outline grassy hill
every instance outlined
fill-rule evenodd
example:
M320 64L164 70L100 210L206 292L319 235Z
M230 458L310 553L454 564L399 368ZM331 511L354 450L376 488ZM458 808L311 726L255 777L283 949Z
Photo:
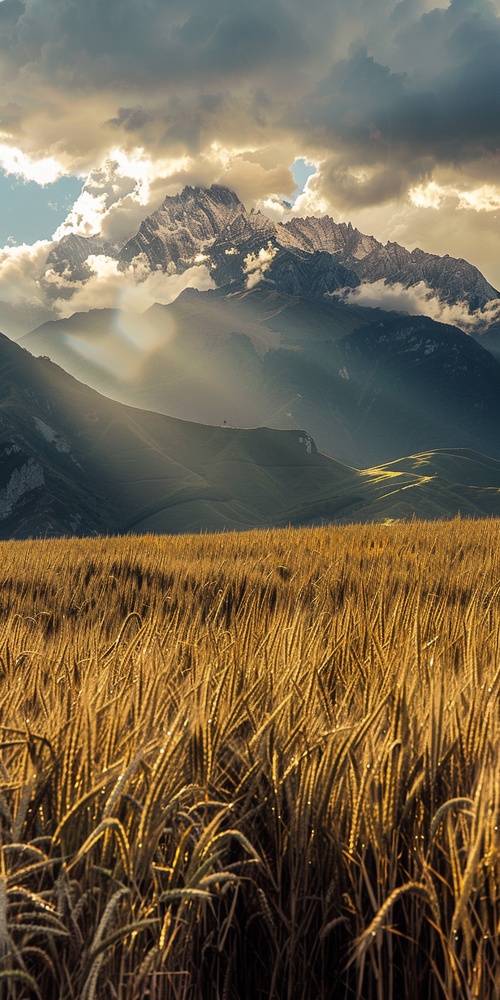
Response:
M455 516L459 512L476 517L500 513L500 462L466 451L431 452L361 471L322 455L306 430L239 429L196 424L116 403L80 383L46 359L36 359L4 337L0 341L0 538L38 535L219 530L339 521L378 521L416 516L431 518Z

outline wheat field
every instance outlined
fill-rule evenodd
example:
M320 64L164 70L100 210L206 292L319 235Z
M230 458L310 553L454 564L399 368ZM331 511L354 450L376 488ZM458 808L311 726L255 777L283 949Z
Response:
M500 520L442 522L259 531L242 534L2 542L0 548L0 995L9 1000L314 1000L492 1000L500 995L500 725Z

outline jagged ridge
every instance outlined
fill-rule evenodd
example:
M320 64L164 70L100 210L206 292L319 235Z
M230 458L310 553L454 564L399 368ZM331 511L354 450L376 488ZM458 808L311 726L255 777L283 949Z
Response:
M126 265L142 254L152 270L183 269L191 265L202 254L218 284L245 280L244 262L247 255L267 246L311 253L318 251L332 255L335 261L355 274L358 280L371 283L384 279L390 284L400 283L407 288L423 281L442 301L450 304L465 302L470 310L481 309L490 301L499 297L499 293L474 266L462 259L431 254L417 248L411 252L393 241L384 245L373 237L361 233L350 224L338 224L328 216L291 219L284 223L275 222L259 212L248 212L236 195L225 187L213 185L209 190L187 187L178 195L166 197L161 208L143 221L137 234L123 244L110 243L97 236L88 238L75 235L65 237L51 252L47 261L58 270L68 269L74 278L81 277L88 254L105 253Z

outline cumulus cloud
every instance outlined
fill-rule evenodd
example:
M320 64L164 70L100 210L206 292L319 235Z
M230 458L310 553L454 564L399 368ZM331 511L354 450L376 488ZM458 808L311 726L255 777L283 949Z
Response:
M135 149L128 155L119 150L112 150L110 158L90 172L79 196L65 220L53 235L55 241L72 232L87 236L101 234L112 241L127 237L136 232L143 218L158 207L165 189L178 174L189 168L191 161L186 157L166 161L161 159L154 161L141 149Z
M39 279L44 268L47 256L53 244L47 241L40 241L32 245L24 245L0 249L0 300L13 304L20 301L31 301L45 304L44 295L39 283Z
M46 241L39 241L33 245L9 246L0 249L0 331L14 338L18 337L46 321L57 317L57 313L48 299L40 283L47 255L53 244Z
M465 161L473 150L497 147L498 131L500 21L497 8L487 0L411 0L339 0L334 4L319 0L306 7L298 0L257 0L249 7L226 0L215 0L208 9L203 0L149 0L139 7L134 0L107 0L107 4L87 4L66 0L5 0L1 5L0 34L5 102L21 110L11 128L24 132L26 155L45 152L84 170L91 152L95 163L107 145L144 145L155 154L203 153L212 141L263 148L274 133L305 141L309 151L329 152L349 198L366 197L363 184L350 184L349 168L383 166L389 143L404 175L410 168L417 148L420 172L426 158ZM370 198L383 198L382 183L374 176ZM78 124L68 131L71 115Z
M89 255L84 265L88 275L84 280L75 281L69 272L60 273L47 266L47 256L54 243L41 241L32 246L5 247L0 252L0 331L14 337L27 332L48 319L66 318L76 312L83 312L96 308L120 308L129 313L141 313L155 303L167 304L172 301L188 286L204 291L215 286L207 266L200 261L180 274L176 274L174 265L166 272L150 270L145 257L140 255L126 267L106 255Z
M243 264L243 270L247 275L246 284L247 290L255 287L263 278L269 269L274 258L278 252L278 248L274 246L269 241L266 247L260 248L258 252L248 254L245 258Z
M221 171L217 180L238 193L239 198L246 204L253 207L264 198L272 196L276 192L280 192L285 195L292 195L295 184L289 165L282 162L268 166L259 161L259 157L250 152L246 152L232 157L230 163ZM260 155L264 159L268 150L263 150ZM283 152L275 150L276 159Z
M137 145L149 149L153 157L203 153L215 140L227 145L251 145L258 133L265 135L276 120L275 102L294 93L292 62L298 70L313 57L294 3L259 0L247 8L230 0L217 0L208 8L202 1L150 0L140 6L133 0L110 0L105 4L87 4L66 0L5 0L0 6L0 79L6 108L14 105L18 112L5 118L7 140L23 135L23 153L40 159L42 149L61 160L66 169L86 173L115 145L127 150Z
M115 260L104 255L90 255L86 261L91 276L85 281L73 281L69 273L60 274L50 269L45 272L43 282L46 291L52 290L58 315L65 318L76 312L87 311L93 308L120 308L127 312L142 312L155 303L167 304L172 301L188 286L204 291L215 286L206 265L196 265L179 274L170 274L160 271L150 272L145 261L137 258L125 269Z
M472 212L497 212L498 202L497 180L500 168L500 6L478 0L454 0L450 3L428 5L409 3L389 6L376 3L372 6L380 21L378 30L365 4L351 5L363 14L364 26L351 39L351 49L333 61L326 74L318 75L314 86L296 102L294 111L288 115L304 145L322 164L309 189L315 191L317 202L340 220L351 219L363 229L362 217L375 219L380 229L374 233L382 239L381 227L386 228L386 238L397 239L386 220L413 195L412 204L424 210L433 205L449 215L459 211L460 219L451 220L453 230L461 229L463 245L467 244L467 232L473 233ZM424 213L418 221L420 231L426 230L426 240L408 234L407 241L441 253L451 250L439 237L432 246L438 220ZM430 187L445 172L449 179L447 191L440 192ZM489 249L490 269L494 266L500 245L498 234ZM478 241L470 239L468 256L474 258ZM428 198L415 202L415 192L423 190ZM378 205L383 208L386 219L376 218Z
M362 282L359 286L332 294L347 304L354 304L417 315L427 316L441 323L457 326L467 332L484 328L490 323L500 319L500 299L491 300L484 309L470 312L467 303L461 302L450 305L441 301L429 287L422 281L408 288L400 283L390 284L383 279L373 283Z
M20 149L5 143L0 143L0 166L5 172L29 181L34 181L40 185L51 183L63 176L66 172L64 166L53 157L34 158L26 154Z
M493 184L484 184L478 187L466 190L456 185L441 185L433 181L426 184L421 184L409 190L410 201L417 207L440 209L447 202L453 201L458 209L472 209L478 212L496 212L500 210L500 187Z

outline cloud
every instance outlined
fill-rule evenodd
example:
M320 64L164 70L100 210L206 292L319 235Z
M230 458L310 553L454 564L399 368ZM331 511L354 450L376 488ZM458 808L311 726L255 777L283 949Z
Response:
M41 304L45 304L45 298L39 283L40 276L43 271L48 254L53 244L47 241L40 241L32 245L24 245L0 249L0 300L13 304L22 301L32 301Z
M133 235L146 215L155 210L165 195L165 188L179 172L185 171L191 164L189 158L183 157L177 160L153 160L145 154L144 149L134 149L129 155L120 150L112 150L110 158L90 172L79 196L65 220L52 236L56 241L71 232L86 236L101 234L112 241Z
M289 166L282 162L275 163L280 155L280 151L274 150L274 166L263 165L254 154L247 152L233 156L226 167L222 169L217 180L236 192L238 196L246 205L254 206L256 202L271 196L276 192L291 195L295 187L295 183ZM267 150L262 150L261 157L265 160Z
M50 184L66 174L64 166L53 157L32 158L20 149L5 143L0 143L0 166L5 172L21 178L27 181L34 181L40 185Z
M74 281L69 273L60 274L51 269L44 272L43 283L46 293L53 296L58 315L66 318L74 313L97 308L120 308L127 312L142 312L155 303L167 304L172 301L188 286L204 291L215 286L206 265L196 265L179 274L166 274L160 271L150 272L145 259L136 258L134 262L125 269L115 260L104 255L90 255L86 262L89 269L89 278L84 281Z
M452 185L443 186L433 181L426 184L421 184L410 190L409 195L411 202L417 207L440 209L444 203L452 201L458 209L471 209L477 212L496 212L500 210L500 187L492 184L484 184L478 187L468 190Z
M89 255L84 265L89 276L76 282L69 272L59 273L47 265L47 257L54 243L41 241L31 246L5 247L0 250L0 329L3 333L15 337L27 332L49 319L65 318L76 312L99 308L120 308L127 312L141 313L156 302L166 304L172 301L188 286L203 290L214 287L213 280L205 264L201 262L179 274L171 268L169 272L150 271L145 257L139 255L127 268L105 255Z
M9 246L0 249L0 331L9 336L18 337L46 321L57 317L57 313L47 299L40 282L47 256L53 244L46 241L39 241L33 245Z
M467 303L461 302L451 305L442 302L428 286L422 281L408 288L399 283L388 284L382 279L373 283L363 282L355 288L334 293L335 297L341 298L348 305L353 304L418 315L427 316L441 323L457 326L467 332L484 328L491 322L500 320L500 299L493 300L482 310L470 312Z
M251 7L228 0L214 0L209 9L203 0L147 0L139 6L134 0L109 0L104 4L59 0L4 0L0 25L4 101L20 110L16 130L24 132L25 155L57 155L67 169L85 170L113 146L143 145L153 155L202 154L212 142L261 148L276 134L306 141L305 153L332 151L331 137L368 165L394 140L396 148L425 143L433 156L437 145L459 147L497 135L498 125L489 113L497 104L499 21L495 8L484 0L455 0L444 8L436 2L369 0L315 0L305 8L299 0L255 0ZM378 183L371 197L381 196ZM467 121L458 116L462 107Z
M42 79L53 76L54 71L65 72L67 87L74 88L88 82L91 72L95 87L115 86L124 73L130 82L151 87L156 82L188 85L195 80L258 73L267 64L297 56L303 47L299 25L285 4L255 0L251 7L226 0L214 0L209 9L199 0L169 0L168 5L161 0L147 0L139 6L134 0L110 0L104 5L95 2L77 3L66 0L28 0L15 29L21 64L35 66Z
M258 252L249 254L244 258L243 267L243 272L248 275L246 282L247 290L255 287L263 278L269 269L274 258L278 252L278 248L274 246L269 242L266 247L262 247Z
M140 106L129 108L120 107L115 117L110 119L106 124L118 127L123 127L126 131L133 132L140 130L146 124L153 120L153 116L147 112Z
M498 173L500 162L500 19L493 5L483 0L454 0L444 9L435 9L397 26L394 16L383 23L388 37L384 43L373 34L370 48L355 45L348 57L336 61L327 73L296 106L296 127L312 141L326 148L328 138L331 152L326 156L322 174L322 192L343 207L374 205L405 196L409 188L429 183L436 168L447 167L476 170L482 159Z

